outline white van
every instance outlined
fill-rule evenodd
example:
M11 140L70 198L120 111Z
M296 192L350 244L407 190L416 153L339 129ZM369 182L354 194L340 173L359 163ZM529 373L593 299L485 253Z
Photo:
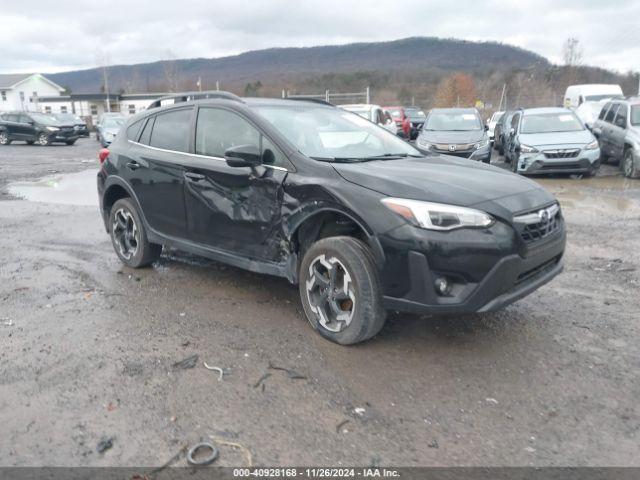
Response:
M575 109L585 102L600 102L600 101L616 97L622 97L623 93L621 87L616 84L584 84L580 85L572 85L567 88L564 99L564 106L567 108L571 108Z
M565 94L564 103L565 108L572 108L587 128L591 129L601 110L604 104L612 98L622 97L623 93L621 87L616 84L585 84L581 85L573 85L568 87Z

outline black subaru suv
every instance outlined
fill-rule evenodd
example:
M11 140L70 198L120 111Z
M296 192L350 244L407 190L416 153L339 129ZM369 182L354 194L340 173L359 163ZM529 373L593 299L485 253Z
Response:
M9 112L0 115L0 145L7 145L14 141L24 141L28 144L50 145L52 143L65 143L72 146L79 137L79 135L73 123L62 122L47 114L30 112Z
M408 143L363 118L323 102L242 98L216 91L204 99L186 94L161 107L161 100L128 121L109 149L100 151L101 166L97 181L102 216L118 257L129 267L143 267L159 257L163 244L260 273L281 276L298 285L304 312L312 326L328 339L346 345L372 338L382 327L387 309L438 314L493 311L526 296L561 272L566 232L560 206L552 195L532 181L480 162L431 154L425 156Z

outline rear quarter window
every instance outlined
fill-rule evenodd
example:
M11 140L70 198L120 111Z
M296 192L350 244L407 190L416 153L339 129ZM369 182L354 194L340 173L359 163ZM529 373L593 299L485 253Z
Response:
M144 122L144 119L136 121L127 128L126 133L127 139L134 141L137 141L140 131Z
M149 145L153 147L180 152L187 152L189 145L189 135L191 123L192 108L175 110L156 115Z
M618 107L619 104L612 104L605 117L605 121L611 123L613 123Z

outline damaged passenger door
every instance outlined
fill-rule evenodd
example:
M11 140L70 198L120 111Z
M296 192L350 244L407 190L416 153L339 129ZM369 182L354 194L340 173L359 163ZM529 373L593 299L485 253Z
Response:
M200 107L196 123L195 148L196 159L185 171L185 196L189 233L193 241L241 256L269 261L279 261L282 255L281 236L281 205L283 196L282 185L287 174L287 161L279 149L248 120L236 112L219 107ZM232 167L224 157L228 150L239 146L250 147L259 157L259 166L234 162Z

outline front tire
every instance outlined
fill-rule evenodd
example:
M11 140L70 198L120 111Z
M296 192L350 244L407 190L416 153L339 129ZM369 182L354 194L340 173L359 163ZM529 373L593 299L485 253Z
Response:
M623 159L621 163L622 171L625 177L632 178L640 177L640 173L635 165L633 151L630 147L625 151Z
M304 255L299 272L299 292L306 316L313 328L326 338L341 345L350 345L364 341L376 335L384 325L386 313L383 307L380 281L371 250L362 242L352 237L339 236L322 239L313 244Z
M46 133L43 132L38 135L37 140L38 144L42 146L47 146L51 144L49 137Z
M138 268L143 267L152 263L159 258L162 251L162 245L154 244L149 242L147 236L145 228L140 216L134 204L130 198L124 198L115 202L111 209L109 217L109 231L114 249L122 262L126 265L133 268Z
M9 138L7 133L3 131L4 132L0 132L0 145L10 145L12 140L10 139Z

